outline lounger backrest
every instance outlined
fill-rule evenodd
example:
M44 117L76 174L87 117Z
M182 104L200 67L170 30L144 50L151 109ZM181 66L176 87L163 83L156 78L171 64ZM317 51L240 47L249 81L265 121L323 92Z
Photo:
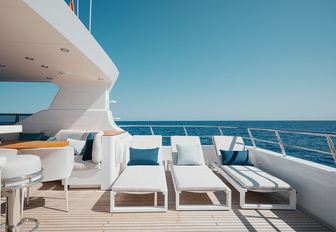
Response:
M241 151L246 150L246 148L243 140L242 137L234 136L214 136L213 139L214 144L217 155L220 159L221 155L221 154L220 150L233 151Z
M177 162L177 152L176 145L179 144L184 145L182 144L189 145L198 145L199 147L199 160L201 161L202 165L205 165L204 156L202 150L200 139L198 136L171 136L171 142L172 158L173 164L176 164Z
M131 147L133 148L144 149L159 148L158 159L159 164L162 164L163 157L162 144L162 136L158 135L134 135L133 137L132 135L132 140L130 146ZM128 163L129 158L129 156L127 161Z

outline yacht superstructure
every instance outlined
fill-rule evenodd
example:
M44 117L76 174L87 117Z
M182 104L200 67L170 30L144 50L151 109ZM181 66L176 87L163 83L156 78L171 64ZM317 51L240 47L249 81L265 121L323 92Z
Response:
M109 93L118 77L118 70L105 52L86 28L63 1L25 1L15 0L11 1L1 1L0 5L1 17L0 59L3 66L0 71L0 81L23 82L53 82L60 88L49 109L37 113L21 123L26 131L43 131L54 134L62 128L101 129L106 130L115 129L114 122L109 106Z
M218 154L212 142L200 146L205 173L218 177L227 196L215 193L216 185L210 191L195 189L189 190L189 182L198 180L183 180L185 193L179 193L175 195L178 178L171 178L176 148L171 146L171 130L164 131L163 135L158 132L157 128L179 127L183 133L178 136L194 136L196 140L205 135L191 134L189 129L203 126L160 125L132 125L116 126L110 107L110 92L118 77L119 72L108 55L63 0L12 0L0 2L0 81L21 82L52 82L58 86L59 90L49 108L15 121L15 126L0 126L0 156L6 156L8 163L12 156L21 157L25 155L40 157L44 180L36 180L33 185L19 185L21 197L9 193L14 190L2 183L8 190L5 195L8 206L6 214L9 231L29 230L31 223L19 224L22 215L39 220L39 231L119 231L123 230L170 231L326 231L335 229L336 202L334 198L336 191L336 168L315 163L286 155L286 144L281 140L282 133L295 133L283 130L267 130L275 135L276 140L268 140L269 143L278 145L281 151L277 152L258 147L258 138L254 137L254 131L266 129L246 128L248 137L242 139L251 141L251 145L243 148L253 159L253 164L256 170L260 170L285 182L289 187L284 192L255 189L246 195L246 200L254 203L252 209L242 209L240 188L222 174L223 170L219 168ZM111 190L125 169L130 158L130 148L135 142L130 127L148 128L149 132L146 136L154 136L170 141L160 148L162 162L160 164L162 179L166 184L158 195L147 182L130 193L129 188L133 186L132 180L141 177L142 171L138 171L139 176L127 176L125 185L121 183L118 190L121 194L110 196ZM164 206L162 212L150 213L119 213L112 211L115 206L150 206L154 201L155 206ZM307 133L310 135L325 138L327 150L322 150L323 154L336 158L335 135L322 133ZM185 204L202 204L193 208L186 206L187 211L176 211L178 204L174 204L178 195ZM76 154L79 141L86 146L91 143L91 149L88 153L89 158L84 158L82 145L80 155ZM206 135L212 141L214 135L224 136L223 127L204 127L217 130L216 134ZM223 200L229 207L212 207L221 210L209 211L202 205L220 205ZM280 209L273 206L287 202L290 197L289 207ZM152 141L155 137L147 137L146 140ZM141 149L148 147L137 144ZM294 132L302 135L308 132ZM64 206L63 197L66 201L66 209ZM114 205L110 208L111 198Z

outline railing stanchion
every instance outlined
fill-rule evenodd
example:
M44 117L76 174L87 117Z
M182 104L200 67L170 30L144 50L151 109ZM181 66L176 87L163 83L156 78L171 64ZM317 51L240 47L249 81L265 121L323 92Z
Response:
M184 132L187 137L188 135L188 133L185 126L183 126Z
M150 127L149 127L152 135L154 135L154 132L151 125Z
M19 123L19 114L16 114L15 117L15 125L18 121Z
M336 163L336 150L333 142L331 137L330 136L326 136L327 141L329 146L329 148L334 160L335 165Z
M219 131L221 136L223 136L223 131L222 133L221 127L218 127Z
M278 131L276 130L274 131L280 147L281 151L284 157L285 155L286 157L286 153L285 149L284 144Z
M256 148L255 140L254 139L250 128L247 128L247 129L251 142L253 146L253 148Z

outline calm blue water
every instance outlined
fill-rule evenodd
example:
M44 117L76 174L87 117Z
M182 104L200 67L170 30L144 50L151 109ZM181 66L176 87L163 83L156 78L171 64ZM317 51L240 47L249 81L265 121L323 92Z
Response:
M124 125L152 125L154 133L160 135L168 137L163 137L163 141L164 145L170 145L170 140L169 136L178 135L184 135L183 127L175 127L165 128L155 127L155 125L191 125L214 126L223 126L242 127L240 128L226 128L222 130L224 135L232 135L245 137L249 137L246 128L259 128L276 129L300 131L323 132L325 133L336 134L336 121L126 121L120 121L116 123L121 127ZM302 135L288 134L282 133L280 134L285 145L287 155L296 157L326 165L336 167L332 156L315 152L305 151L295 148L287 147L291 145L304 147L329 152L329 148L325 137L321 137ZM188 135L196 135L201 137L202 144L207 145L212 144L211 136L221 134L217 128L187 128ZM264 140L277 141L274 132L258 131L253 131L253 137ZM152 131L147 127L124 127L130 134L143 135L150 135ZM278 145L261 142L256 142L256 146L275 151L280 153L280 149ZM251 141L248 139L244 139L244 141L247 145L251 145ZM336 138L333 139L335 146L336 144Z

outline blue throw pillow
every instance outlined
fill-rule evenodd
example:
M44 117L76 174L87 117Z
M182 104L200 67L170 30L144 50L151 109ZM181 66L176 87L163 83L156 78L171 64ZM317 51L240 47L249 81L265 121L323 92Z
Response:
M92 160L92 153L93 147L94 135L93 133L89 133L87 137L85 146L83 150L82 151L82 156L83 154L82 160L85 161Z
M159 165L158 160L158 154L159 148L147 149L142 149L130 148L130 159L127 165L129 166L136 165Z
M240 165L253 166L253 165L249 157L249 155L248 150L240 151L230 151L220 150L222 159L222 164L225 165Z
M48 140L50 137L44 134L42 134L42 136L41 140L44 141L48 141Z
M19 141L36 141L43 140L43 133L20 133L19 136Z

